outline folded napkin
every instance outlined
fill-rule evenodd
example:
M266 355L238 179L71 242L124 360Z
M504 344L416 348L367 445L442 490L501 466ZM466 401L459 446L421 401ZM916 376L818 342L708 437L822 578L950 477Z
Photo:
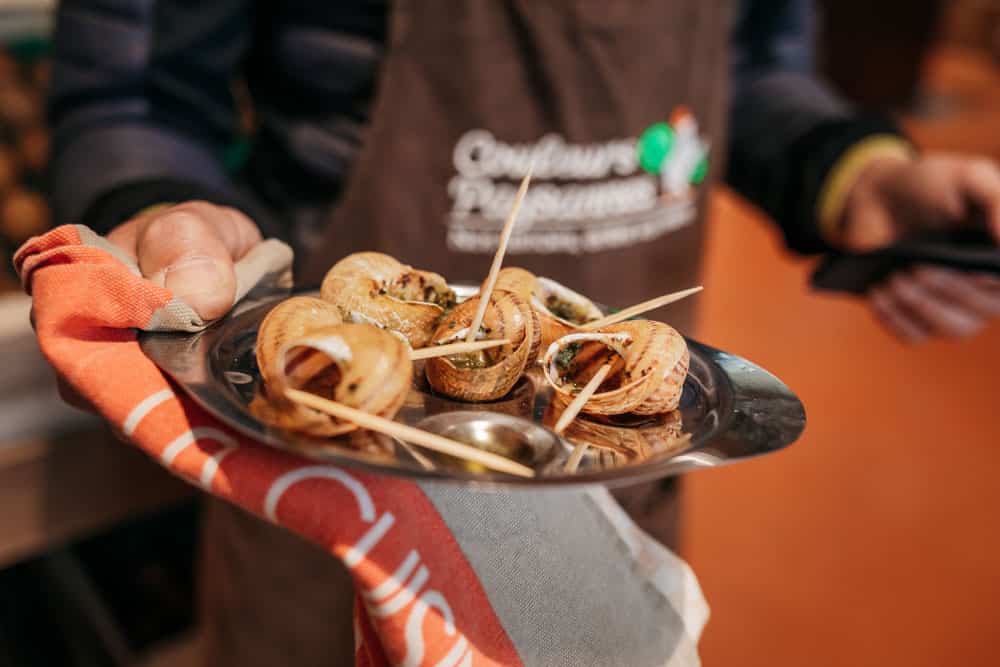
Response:
M320 544L349 568L355 583L356 666L407 665L628 665L698 665L696 643L707 617L707 606L688 566L637 528L603 488L550 491L485 492L442 483L417 483L313 462L263 445L226 428L181 393L140 350L136 330L195 330L206 325L168 291L143 279L128 258L120 256L105 240L82 226L64 226L27 242L15 255L15 265L33 301L35 325L41 349L53 367L125 437L172 472L212 494ZM275 241L253 252L238 270L241 295L258 282L286 277L291 254Z

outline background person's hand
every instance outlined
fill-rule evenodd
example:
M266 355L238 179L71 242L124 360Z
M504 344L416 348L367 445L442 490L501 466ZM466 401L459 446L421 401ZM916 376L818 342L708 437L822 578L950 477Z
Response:
M848 196L840 229L843 246L853 251L869 251L896 242L915 230L977 225L987 230L1000 242L1000 169L990 161L942 155L932 155L914 160L892 159L876 160L864 170ZM967 273L938 267L921 266L894 275L886 283L871 290L869 300L872 310L881 323L903 340L915 342L934 336L963 338L974 335L992 319L1000 317L1000 279L991 275Z
M977 333L992 319L1000 317L1000 278L991 275L966 273L934 266L917 266L913 270L896 273L884 284L872 289L869 295L869 303L877 319L899 338L909 342L919 342L934 336L961 338L969 337Z
M205 320L217 319L231 307L235 296L236 286L234 263L261 241L260 232L251 220L234 209L197 200L168 207L133 219L112 230L108 235L108 239L135 257L143 276L156 284L167 288L193 308Z

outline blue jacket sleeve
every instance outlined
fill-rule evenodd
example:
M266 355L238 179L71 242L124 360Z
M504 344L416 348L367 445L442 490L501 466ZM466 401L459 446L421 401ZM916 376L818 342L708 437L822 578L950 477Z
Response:
M762 208L779 225L789 247L804 254L827 249L816 225L816 204L827 175L844 152L861 139L874 134L899 134L899 129L887 117L857 113L816 76L814 64L816 15L811 0L741 0L732 40L732 66L733 92L730 111L729 157L726 178L732 187Z
M64 0L57 11L54 45L53 73L49 104L50 122L53 128L53 155L50 167L54 218L58 223L83 222L104 231L145 206L161 201L200 198L226 202L234 195L222 163L223 152L236 133L236 120L231 87L249 40L251 15L244 0L152 2L141 0Z

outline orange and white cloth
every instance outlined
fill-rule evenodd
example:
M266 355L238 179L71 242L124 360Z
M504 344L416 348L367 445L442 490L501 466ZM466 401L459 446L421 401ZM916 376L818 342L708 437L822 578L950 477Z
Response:
M126 438L177 475L219 497L314 541L347 564L358 590L355 620L358 666L405 665L638 665L687 666L699 664L696 644L709 612L689 566L636 528L605 490L485 492L447 484L424 484L317 464L257 443L221 425L178 390L139 349L136 330L159 328L195 329L203 325L168 291L145 280L102 239L84 227L64 226L27 242L15 255L15 266L33 299L35 325L41 349L58 373L98 410ZM245 268L244 282L282 275L290 257L276 247Z

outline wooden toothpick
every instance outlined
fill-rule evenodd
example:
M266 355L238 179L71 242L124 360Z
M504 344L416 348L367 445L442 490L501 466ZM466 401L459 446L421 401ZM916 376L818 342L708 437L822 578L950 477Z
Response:
M496 282L513 228L520 208L527 191L531 179L534 163L532 162L519 188L513 205L500 235L499 245L494 257L491 268L479 296L479 301L476 313L468 332L466 340L470 342L474 341L485 316L486 309Z
M509 339L492 339L469 343L463 342L442 345L432 346L411 350L410 357L413 361L478 351L509 344ZM333 363L326 355L319 351L309 350L309 352L296 360L288 375L290 380L302 383L323 371Z
M561 435L577 416L588 400L592 397L611 370L611 364L604 364L577 395L561 414L554 428L554 432ZM587 442L577 443L564 468L566 473L575 473L587 448Z
M645 301L599 319L582 324L578 328L582 330L593 330L598 329L621 322L641 314L686 298L703 290L702 285L668 294Z
M310 393L294 389L286 389L285 394L289 400L362 427L441 453L474 462L490 469L522 477L532 477L536 474L531 468L506 458L448 438L412 427L335 402Z
M418 360L451 355L478 351L509 344L511 341L507 339L498 339L469 342L462 342L440 345L434 345L417 349L411 351L410 356L411 360Z
M422 466L425 470L435 470L436 467L431 460L418 451L419 450L401 439L395 438L395 441Z

